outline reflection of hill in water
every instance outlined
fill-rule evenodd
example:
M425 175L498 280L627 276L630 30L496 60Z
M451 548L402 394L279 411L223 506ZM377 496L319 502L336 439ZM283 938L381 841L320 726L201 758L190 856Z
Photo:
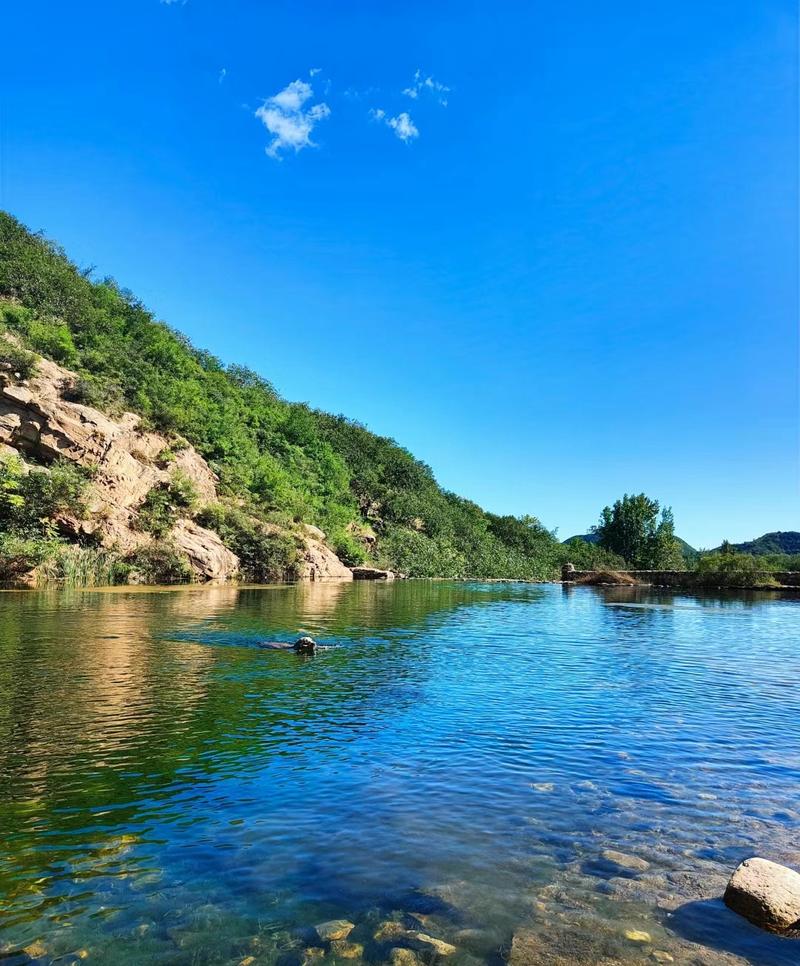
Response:
M412 582L401 584L309 584L260 588L214 587L0 594L0 825L27 831L16 840L17 860L34 855L43 824L50 828L50 843L64 846L64 860L78 843L86 844L86 828L100 841L104 832L134 820L142 801L177 783L190 785L202 776L241 776L265 767L270 757L313 744L317 755L325 757L326 746L317 739L326 727L357 728L367 706L372 723L385 711L396 715L426 680L426 649L417 636L420 626L446 621L454 609L536 594L536 588ZM311 663L291 654L262 652L253 646L260 637L292 637L300 628L341 646L326 650ZM392 647L412 639L413 659L391 660Z

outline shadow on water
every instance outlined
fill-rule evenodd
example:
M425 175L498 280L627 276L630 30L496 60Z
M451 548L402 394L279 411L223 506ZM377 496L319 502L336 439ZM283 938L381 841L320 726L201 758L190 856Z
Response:
M689 902L679 907L669 918L669 928L690 942L736 955L744 961L764 966L795 966L800 960L800 940L770 934L759 929L728 909L721 898Z

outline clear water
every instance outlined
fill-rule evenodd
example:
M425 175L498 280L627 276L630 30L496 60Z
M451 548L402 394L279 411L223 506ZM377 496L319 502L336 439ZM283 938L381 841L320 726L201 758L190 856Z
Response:
M455 945L450 964L653 962L656 951L680 963L798 964L800 941L765 935L727 911L718 898L729 873L743 857L759 854L800 867L800 694L797 682L800 600L773 595L701 597L642 591L522 585L407 582L283 587L1 593L0 598L0 962L5 966L26 962L299 964L307 960L308 927L335 917L354 922L352 960L328 950L326 962L387 962L388 947L371 939L381 921L395 920ZM333 646L310 658L256 648L259 638L291 638L301 630ZM647 870L619 870L601 856L610 848L647 861ZM631 929L648 934L645 941L625 937Z

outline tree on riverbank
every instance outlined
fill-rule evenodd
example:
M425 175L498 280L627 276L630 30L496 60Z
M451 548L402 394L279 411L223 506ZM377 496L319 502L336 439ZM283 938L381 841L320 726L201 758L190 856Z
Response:
M671 508L667 507L661 509L659 502L642 493L634 495L626 494L611 507L607 506L602 511L599 523L593 530L601 547L623 558L634 569L666 570L684 568L685 562L679 542L675 536L674 520Z

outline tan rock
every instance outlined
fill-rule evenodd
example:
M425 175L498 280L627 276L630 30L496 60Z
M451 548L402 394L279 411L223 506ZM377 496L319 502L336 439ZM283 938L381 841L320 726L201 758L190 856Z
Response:
M309 535L305 539L305 546L300 552L300 558L298 568L298 574L300 578L314 581L335 580L353 580L353 572L347 567L342 562L331 549L319 540Z
M65 530L77 536L93 535L103 546L127 553L151 542L150 536L135 529L136 511L153 487L168 482L175 469L180 469L191 481L201 502L215 502L217 478L203 458L190 446L180 451L169 470L157 466L157 457L169 445L166 436L141 430L139 417L128 412L113 420L94 408L63 399L64 388L74 384L78 376L46 359L41 359L27 389L0 379L0 445L47 462L60 457L92 470L93 476L87 499L89 513L84 521L66 517L62 522ZM218 537L186 520L176 542L185 550L198 577L202 579L222 579L233 575L239 567L235 556L223 548Z
M393 947L389 953L389 960L393 966L419 966L420 961L414 952L406 948L400 947Z
M416 949L426 952L432 951L439 955L444 957L452 955L457 951L456 947L439 939L418 931L409 931L407 937Z
M361 580L385 580L390 581L395 579L394 572L373 567L366 566L352 567L352 575L354 579Z
M724 900L728 907L762 928L777 931L800 929L800 874L789 868L759 857L753 857L742 862L734 872L725 891Z
M334 956L345 959L359 959L363 956L364 950L363 945L345 940L335 940L331 942L330 949Z
M383 942L390 941L402 938L408 935L409 931L402 923L396 921L388 920L379 925L373 935L376 942Z
M153 487L167 483L177 470L190 479L201 505L217 501L217 477L200 454L190 445L177 450L168 465L159 457L172 443L165 435L142 430L138 415L126 412L114 420L94 408L64 399L65 392L79 380L76 374L48 360L40 359L30 384L22 387L0 372L0 452L29 454L45 464L60 457L92 470L93 475L87 498L88 510L86 519L64 518L58 524L75 538L93 536L101 545L127 554L153 542L151 536L135 528L138 509ZM238 560L213 533L186 519L179 521L171 536L179 550L185 553L197 577L202 580L223 580L237 574ZM298 576L310 580L352 580L353 574L325 543L325 533L315 526L303 527Z
M606 862L619 868L629 871L646 871L650 868L650 864L645 860L638 857L610 849L602 851L601 856Z
M675 961L673 956L668 952L661 950L653 950L650 957L655 961L663 964L672 963Z
M624 934L629 941L636 943L649 943L652 941L649 933L643 930L631 929L627 929Z
M346 939L355 927L353 923L342 919L323 922L315 927L316 933L323 942L327 942Z
M171 532L171 539L177 549L185 554L195 573L204 580L226 580L238 570L239 558L226 548L217 534L200 526L193 521L184 519L179 521Z

